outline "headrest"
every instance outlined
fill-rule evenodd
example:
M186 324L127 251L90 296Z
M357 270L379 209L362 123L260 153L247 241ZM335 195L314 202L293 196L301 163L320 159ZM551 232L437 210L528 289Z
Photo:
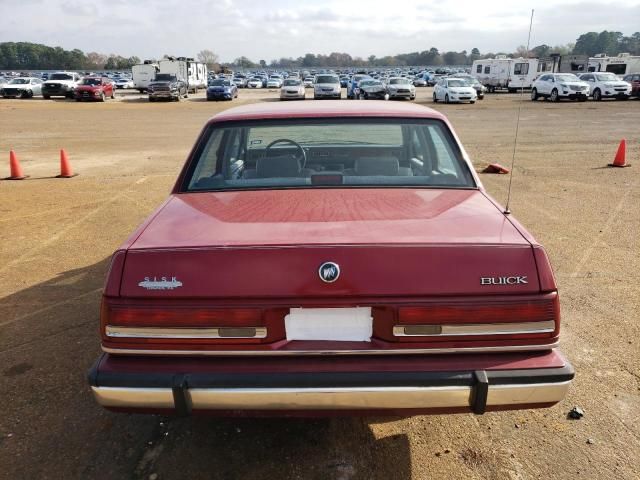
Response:
M399 171L399 162L397 158L393 157L361 157L356 159L354 167L356 175L365 176L397 176Z
M281 156L272 156L259 158L256 164L256 173L258 178L301 177L301 166L297 158L292 155L283 155Z

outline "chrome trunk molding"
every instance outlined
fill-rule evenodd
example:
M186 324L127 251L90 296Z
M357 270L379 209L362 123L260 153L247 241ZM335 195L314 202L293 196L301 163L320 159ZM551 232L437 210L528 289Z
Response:
M105 330L108 337L119 338L146 338L169 339L218 339L267 338L267 327L203 327L181 328L135 327L117 326L107 325Z
M555 320L547 320L549 321L510 323L482 323L468 324L434 324L398 325L394 326L393 331L394 336L428 337L451 336L503 335L552 333L555 329Z
M479 347L439 348L424 349L408 348L381 350L262 350L179 350L128 349L112 348L101 346L104 352L117 355L152 355L210 356L321 356L334 355L338 356L345 355L404 355L427 354L474 353L489 353L551 350L559 345L559 341L552 343L540 345L505 346Z

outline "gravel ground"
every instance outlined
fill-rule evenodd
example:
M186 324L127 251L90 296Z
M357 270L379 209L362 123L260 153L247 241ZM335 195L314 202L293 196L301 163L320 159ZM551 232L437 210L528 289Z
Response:
M184 419L108 413L94 404L84 374L99 352L98 321L100 292L109 255L166 196L198 132L209 116L232 105L277 99L277 92L242 90L234 103L206 103L201 94L179 103L148 103L135 93L101 104L36 100L0 100L0 155L15 149L30 180L0 183L0 478L265 479L416 479L439 478L498 479L576 478L640 479L640 295L639 278L640 192L640 101L571 103L519 102L519 95L495 94L473 105L434 105L449 117L478 169L491 162L511 163L516 114L521 105L521 120L511 206L515 216L546 246L556 272L561 295L563 322L562 347L578 374L566 400L552 409L503 413L382 419L340 418L316 420ZM626 169L606 169L623 137L629 141L628 161L638 164ZM508 175L482 175L490 193L504 203ZM57 180L59 148L65 148L79 177ZM567 412L576 404L586 411L582 420L567 420ZM419 89L418 102L431 106L431 89Z

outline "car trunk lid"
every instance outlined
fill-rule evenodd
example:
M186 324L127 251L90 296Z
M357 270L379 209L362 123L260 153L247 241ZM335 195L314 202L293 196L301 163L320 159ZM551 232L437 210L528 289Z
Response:
M438 189L298 189L182 194L173 196L127 251L120 293L123 297L236 299L241 298L297 298L420 297L450 295L517 294L538 292L540 288L531 245L502 213L478 190ZM334 262L340 266L341 276L331 284L321 280L318 267L326 262Z

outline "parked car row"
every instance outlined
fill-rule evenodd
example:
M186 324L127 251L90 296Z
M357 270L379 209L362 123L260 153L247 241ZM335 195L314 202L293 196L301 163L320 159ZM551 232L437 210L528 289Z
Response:
M51 75L50 80L43 81L36 77L22 77L14 78L3 84L0 90L0 94L5 98L31 98L35 96L41 96L46 99L57 97L73 98L78 101L89 100L105 101L106 97L115 98L115 83L107 77L89 77L80 78L78 74L70 72L60 72Z
M534 81L531 91L531 100L535 101L542 98L556 102L562 99L585 101L590 97L595 101L599 101L605 98L615 98L619 100L627 100L633 95L633 87L631 83L619 79L615 74L607 72L590 72L578 76L567 73L553 73L541 75ZM636 95L639 95L636 88ZM638 83L640 84L640 74Z

